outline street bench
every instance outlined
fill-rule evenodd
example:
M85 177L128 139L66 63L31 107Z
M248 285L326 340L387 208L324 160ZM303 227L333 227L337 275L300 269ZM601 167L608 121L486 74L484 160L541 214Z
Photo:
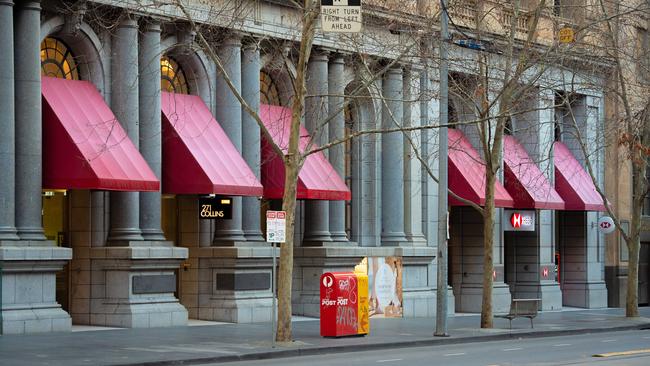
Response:
M534 328L533 323L533 318L537 317L538 311L538 307L540 299L512 299L511 301L510 310L508 314L495 315L495 317L508 319L510 323L510 329L512 329L512 320L519 317L526 317L530 319L531 324L531 328Z

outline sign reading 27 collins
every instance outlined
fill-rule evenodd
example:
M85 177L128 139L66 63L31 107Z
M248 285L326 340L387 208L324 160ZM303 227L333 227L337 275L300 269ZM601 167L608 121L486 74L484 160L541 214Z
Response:
M504 210L504 231L535 231L535 224L536 212L533 210Z
M362 18L361 13L361 0L321 0L321 23L323 32L352 33L357 33L361 31Z

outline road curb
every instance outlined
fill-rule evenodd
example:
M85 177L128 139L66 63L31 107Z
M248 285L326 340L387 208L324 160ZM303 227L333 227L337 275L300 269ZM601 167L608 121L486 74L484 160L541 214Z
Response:
M339 353L361 352L381 349L418 347L425 346L432 346L453 345L467 343L487 342L521 338L535 338L613 332L650 329L650 322L648 323L607 328L588 328L540 331L532 331L486 335L480 335L454 338L454 337L420 339L405 341L387 342L319 347L311 347L276 350L237 355L217 356L190 358L181 360L159 361L150 361L146 362L117 364L113 366L165 366L198 365L209 363L223 363L239 361L248 361L281 358Z

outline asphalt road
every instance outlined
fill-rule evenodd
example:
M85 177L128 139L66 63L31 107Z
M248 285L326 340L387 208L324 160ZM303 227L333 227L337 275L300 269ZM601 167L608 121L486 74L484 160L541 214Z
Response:
M462 365L504 366L509 365L572 365L645 366L650 365L650 330L617 332L528 339L515 339L506 341L483 342L454 345L392 349L381 351L373 351L333 354L230 363L234 365L281 365L285 366L294 365L324 366L337 365L345 366L352 365L379 365L383 366L402 365L414 366L421 365L443 365L447 366ZM595 354L603 354L607 357L594 357Z

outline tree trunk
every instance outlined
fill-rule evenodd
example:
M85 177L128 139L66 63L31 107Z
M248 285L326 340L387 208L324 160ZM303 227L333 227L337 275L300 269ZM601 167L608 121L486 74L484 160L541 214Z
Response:
M485 206L483 212L483 233L484 237L483 283L481 321L481 328L493 328L493 313L492 300L493 278L494 269L493 256L494 216L495 209L494 196L494 188L496 176L491 167L486 166L486 189Z
M292 305L291 301L292 285L293 261L294 231L296 201L297 179L300 167L299 162L299 154L288 155L285 160L285 184L282 209L286 212L286 242L281 244L281 248L278 277L278 320L276 336L276 341L281 342L290 342L292 339L292 328L291 324L292 312Z
M296 198L297 193L298 175L303 163L303 155L299 149L300 129L305 102L306 88L306 76L307 64L310 57L314 36L316 23L319 13L317 8L319 4L314 0L304 0L304 9L301 38L296 74L290 131L288 151L284 158L285 176L285 183L283 197L283 210L287 213L286 230L286 242L282 244L280 256L280 264L278 280L278 319L276 341L281 342L292 342L292 327L291 323L292 311L291 297L292 291L293 256Z
M641 220L642 211L647 189L645 156L641 155L638 151L634 152L638 155L631 161L633 172L633 192L632 213L629 237L626 238L626 243L629 255L628 262L627 287L626 298L626 317L639 317L638 302L638 278L640 242ZM644 126L644 135L648 134L647 126Z
M637 232L635 236L630 237L630 242L627 244L629 253L626 300L626 317L639 317L638 300L638 275L639 261L640 241L640 237Z

